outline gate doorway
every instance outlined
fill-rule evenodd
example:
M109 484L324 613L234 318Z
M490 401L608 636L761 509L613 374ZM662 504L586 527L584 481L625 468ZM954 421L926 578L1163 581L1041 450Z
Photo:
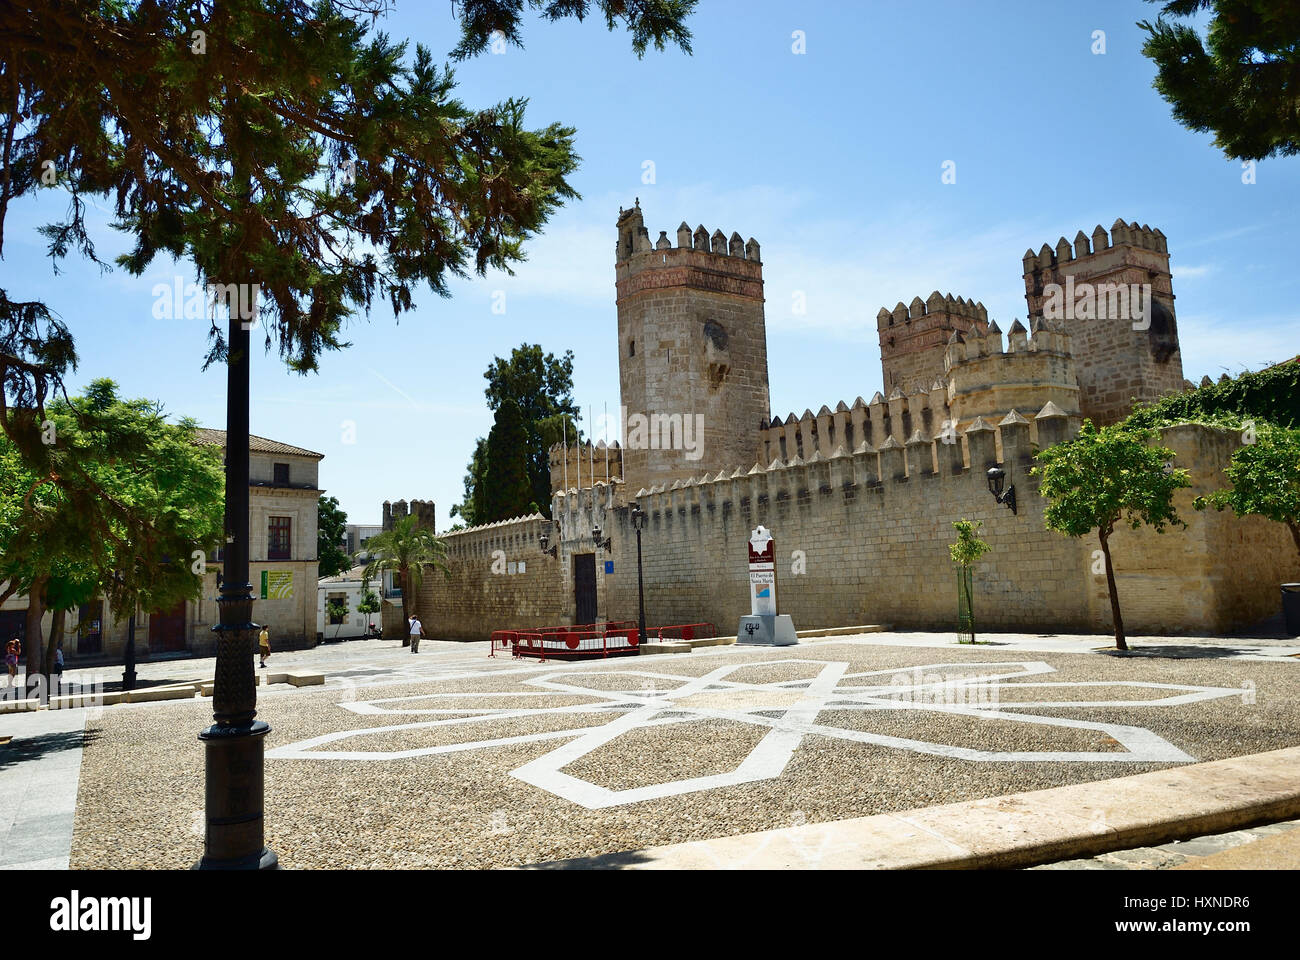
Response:
M595 553L573 554L573 569L575 600L575 624L591 624L597 621L597 603Z
M185 623L186 602L182 601L169 610L150 613L148 634L150 652L159 651L165 652L182 651L186 649Z

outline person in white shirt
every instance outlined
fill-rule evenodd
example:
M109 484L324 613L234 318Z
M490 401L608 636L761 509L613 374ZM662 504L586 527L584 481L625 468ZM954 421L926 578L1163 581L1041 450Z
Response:
M409 627L410 645L412 653L418 653L419 640L423 634L422 624L416 616L412 615L409 621Z

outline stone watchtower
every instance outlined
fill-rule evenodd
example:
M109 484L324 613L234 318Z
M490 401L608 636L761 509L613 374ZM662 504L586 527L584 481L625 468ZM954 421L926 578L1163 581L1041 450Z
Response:
M675 247L663 230L653 244L643 223L639 202L632 209L620 211L617 223L616 272L620 383L624 422L623 468L629 492L727 470L752 462L756 432L766 426L770 414L762 271L759 243L699 227L693 233L685 221L678 227Z
M899 389L906 395L930 390L935 381L945 378L945 348L954 333L983 335L987 331L988 317L984 305L961 297L942 296L936 289L925 302L916 296L907 307L901 301L891 310L882 307L877 316L884 389L886 396Z
M416 527L436 533L436 516L435 505L433 501L412 500L408 506L407 501L401 499L395 503L383 501L381 522L383 531L391 530L397 520L410 514L417 515Z
M1070 336L1080 391L1080 414L1102 424L1115 422L1129 414L1134 400L1147 401L1182 390L1184 385L1166 238L1160 230L1116 219L1110 235L1098 224L1090 237L1079 230L1072 244L1061 236L1054 250L1045 243L1037 254L1028 249L1023 258L1023 273L1031 326L1040 318L1063 323Z

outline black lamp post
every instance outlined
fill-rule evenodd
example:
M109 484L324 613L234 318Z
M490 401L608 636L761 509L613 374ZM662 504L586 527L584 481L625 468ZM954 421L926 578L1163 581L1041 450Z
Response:
M135 649L136 613L134 608L129 619L122 680L122 689L125 691L134 690L137 673L135 669L135 661L136 653Z
M647 515L637 504L633 504L631 510L631 522L636 534L637 546L637 566L639 613L639 636L642 643L646 642L646 623L644 599L642 557L641 536L647 521Z
M197 869L274 869L277 865L276 854L264 845L264 739L271 727L256 718L256 688L253 639L258 627L252 620L253 593L249 575L249 427L250 341L249 322L239 319L239 311L232 308L228 331L225 535L222 582L219 599L220 623L212 629L218 635L213 699L214 723L198 735L205 745L205 851Z
M1008 506L1013 514L1017 514L1017 505L1014 483L1007 487L1004 494L1003 487L1006 474L1000 467L994 466L987 471L988 488L995 498L996 502Z

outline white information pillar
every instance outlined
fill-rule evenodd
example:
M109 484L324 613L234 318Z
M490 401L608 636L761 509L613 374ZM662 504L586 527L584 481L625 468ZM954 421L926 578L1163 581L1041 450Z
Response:
M775 541L769 530L761 525L754 530L748 543L748 572L751 606L751 615L742 617L737 630L738 642L771 645L790 645L798 642L791 617L778 614L775 555Z

